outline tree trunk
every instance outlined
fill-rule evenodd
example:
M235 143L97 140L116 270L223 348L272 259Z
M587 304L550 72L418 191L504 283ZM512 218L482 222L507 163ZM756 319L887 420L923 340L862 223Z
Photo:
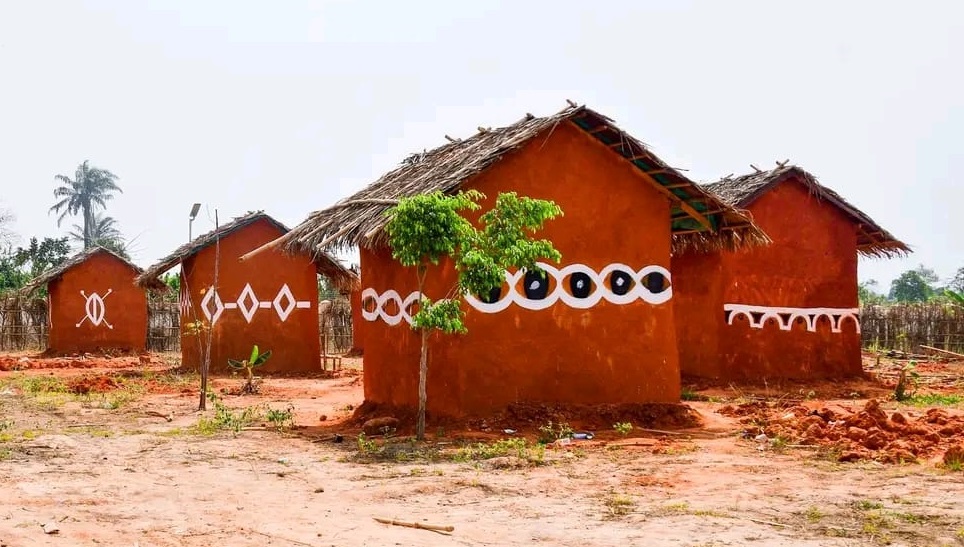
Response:
M429 329L421 329L421 345L419 373L418 412L416 430L416 439L423 442L425 436L427 395L427 354Z
M426 415L427 397L427 355L429 330L425 328L421 328L421 347L420 351L418 399L418 408L416 430L416 438L419 442L424 440ZM423 263L418 268L417 272L418 280L419 309L421 312L422 300L424 297L424 283L427 270L427 265Z
M92 215L92 208L89 203L85 203L83 207L83 216L84 248L85 250L90 248L92 244L92 232L93 228Z

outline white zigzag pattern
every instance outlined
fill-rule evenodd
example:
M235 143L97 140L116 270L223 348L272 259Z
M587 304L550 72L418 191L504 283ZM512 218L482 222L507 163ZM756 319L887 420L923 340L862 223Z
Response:
M653 293L642 282L643 278L652 273L658 273L671 280L670 271L660 266L651 265L637 271L621 263L610 264L598 273L584 264L574 264L558 269L547 263L537 263L547 274L556 280L555 289L542 300L527 299L516 287L525 275L525 271L507 272L505 276L509 291L496 302L486 303L471 295L466 295L466 301L474 308L485 313L495 313L503 311L513 304L534 311L546 309L560 301L573 308L582 309L591 308L603 300L619 305L624 305L640 300L656 305L669 301L672 297L672 286L659 293ZM403 299L397 291L391 289L379 294L374 288L366 288L361 295L362 303L371 298L375 307L370 311L363 306L362 317L368 321L382 320L393 326L403 322L412 323L412 317L408 310L420 299L418 291L414 291ZM568 293L563 286L564 279L575 273L585 273L592 282L595 290L584 298L578 298ZM630 290L622 295L615 294L607 287L606 278L614 271L626 272L634 282ZM395 302L399 311L394 314L385 313L384 307L387 302Z
M852 318L856 326L856 332L860 334L859 308L803 308L758 306L742 304L724 304L724 311L729 312L728 325L732 325L736 316L741 315L746 317L752 328L762 329L765 323L771 319L775 319L781 330L790 331L795 321L799 318L804 318L809 332L815 332L817 321L820 317L827 317L831 323L831 332L840 334L842 321L846 318ZM753 314L762 314L758 320L754 321Z

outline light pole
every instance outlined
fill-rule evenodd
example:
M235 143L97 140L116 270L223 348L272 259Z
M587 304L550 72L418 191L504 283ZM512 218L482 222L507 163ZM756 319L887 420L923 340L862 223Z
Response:
M192 233L192 227L193 221L196 217L199 211L201 204L199 203L194 203L191 209L189 216L189 242L193 240Z

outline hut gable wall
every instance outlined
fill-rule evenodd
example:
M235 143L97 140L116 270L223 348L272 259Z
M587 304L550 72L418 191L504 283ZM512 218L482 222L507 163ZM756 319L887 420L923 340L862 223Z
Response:
M211 370L218 372L228 371L227 359L246 359L255 343L262 351L272 350L272 357L259 371L267 373L317 371L320 367L317 277L316 267L306 255L287 255L276 249L268 250L242 262L238 260L240 256L282 235L283 231L267 220L262 219L228 234L220 240L220 260L218 266L218 293L225 307L215 323L211 353ZM205 318L201 306L213 280L216 246L212 244L184 261L182 276L182 324ZM182 332L182 357L185 365L196 366L201 362L197 339ZM296 304L291 308L288 297L279 297L278 307L283 310L291 309L283 320L274 304L286 284ZM246 286L251 286L249 296L239 302ZM216 310L214 302L208 302L208 311ZM245 316L245 308L250 314L250 323Z
M622 305L603 300L588 309L578 309L560 301L540 311L514 303L503 310L489 314L465 304L467 335L446 337L433 335L430 352L429 385L429 411L449 415L477 414L496 411L515 401L585 403L677 402L679 383L672 301L656 304L636 300ZM666 220L671 208L667 199L647 184L629 163L608 151L604 145L564 122L466 182L462 187L476 189L487 195L483 210L490 208L499 192L513 191L525 196L552 200L561 206L565 215L549 222L540 236L552 240L563 256L558 268L579 263L599 273L612 264L623 264L637 272L647 266L669 267L671 236ZM374 402L414 407L416 402L419 339L406 323L392 326L379 319L365 325L365 399ZM416 289L415 270L399 267L387 248L361 251L364 285L380 293L395 289L403 298ZM428 297L442 297L455 283L452 265L445 265L444 273L425 288ZM397 314L398 307L389 303L386 313ZM553 280L548 290L557 290Z
M774 308L822 308L849 309L857 307L857 227L839 208L813 194L801 183L789 179L764 193L747 207L755 221L772 239L772 245L745 251L674 259L674 271L680 291L677 305L681 368L684 374L735 379L840 377L860 373L860 342L856 321L848 318L840 320L839 332L833 332L832 319L824 317L815 320L813 332L808 328L806 318L795 319L790 330L781 330L776 319L770 319L759 328L743 315L735 314L730 325L723 305L738 304Z
M81 263L69 269L48 284L50 304L50 331L49 348L57 353L91 352L106 350L142 351L145 347L147 331L147 302L145 290L134 286L134 280L138 273L128 264L109 253L102 252L93 254Z

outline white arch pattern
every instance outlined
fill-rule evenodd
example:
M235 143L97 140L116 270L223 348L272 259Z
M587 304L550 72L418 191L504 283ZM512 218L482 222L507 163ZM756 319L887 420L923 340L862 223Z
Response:
M831 332L836 333L842 332L842 322L848 318L853 319L857 333L860 333L859 308L804 308L759 306L743 304L724 304L724 312L728 314L727 324L732 325L735 318L740 315L745 317L752 328L762 329L768 320L775 320L780 330L790 331L795 321L801 318L805 320L808 332L815 332L817 323L820 317L827 317L831 325ZM759 319L754 319L754 315L758 315Z

